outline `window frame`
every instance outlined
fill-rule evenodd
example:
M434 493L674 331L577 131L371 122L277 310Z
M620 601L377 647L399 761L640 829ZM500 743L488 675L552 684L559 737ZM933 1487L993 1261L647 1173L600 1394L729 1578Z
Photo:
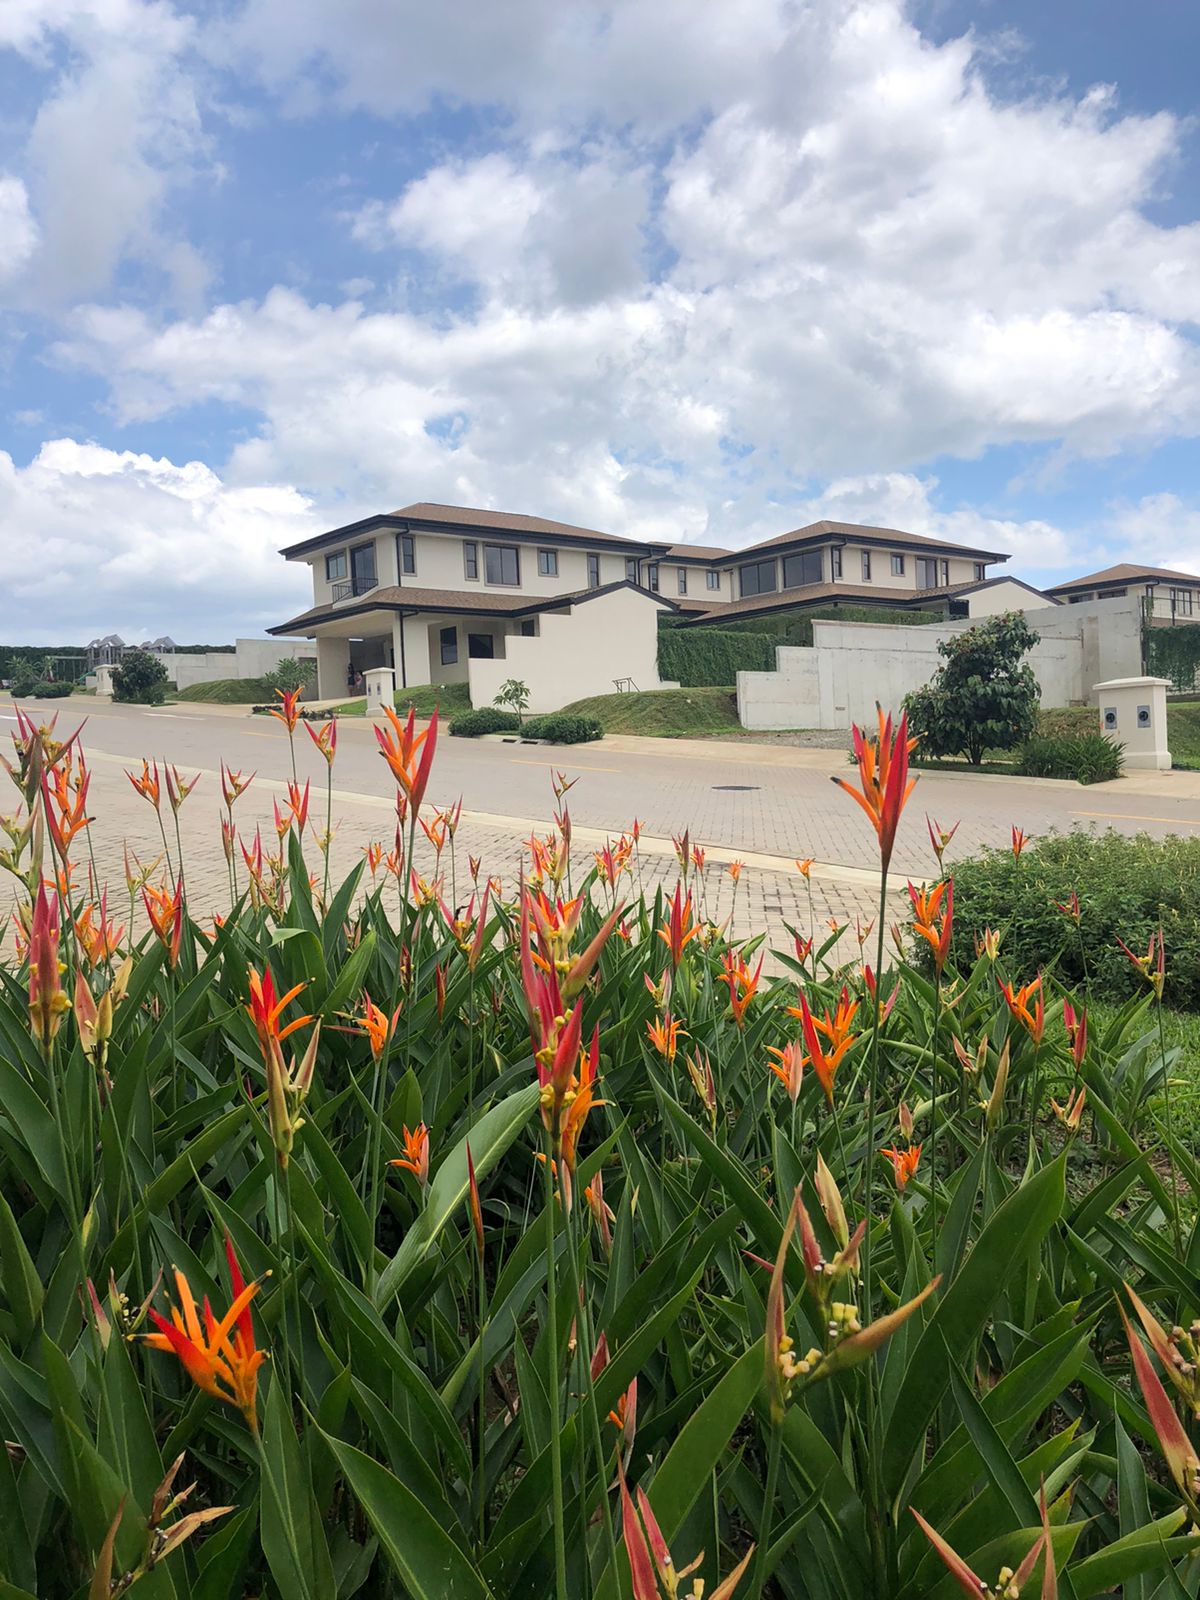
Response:
M658 593L660 588L660 572L658 563L651 563L647 569L647 586L651 592Z
M808 587L824 582L824 563L822 551L818 549L797 551L782 558L782 582L781 586L783 590ZM801 564L801 578L794 582L789 579L789 566L797 562ZM815 562L816 575L803 576L803 565Z
M538 547L537 552L537 572L539 576L557 578L559 574L558 553L557 549Z
M496 659L496 642L495 635L490 632L475 632L467 631L467 654L468 660L479 659L492 660ZM484 650L476 648L476 641L487 641L488 649Z
M626 580L635 583L640 583L639 559L635 557L627 557L625 561L625 574Z
M719 591L721 586L721 576L719 571L710 570L706 571L706 588L710 591Z
M843 577L843 546L835 545L830 548L831 582L840 581Z
M439 652L440 662L442 666L458 664L459 656L457 626L452 624L439 627Z
M398 537L399 542L400 572L402 576L409 576L416 575L415 536L410 532L401 532Z
M348 547L349 573L352 591L355 596L369 592L378 586L378 567L375 541L372 539L355 546ZM355 556L369 551L372 581L361 585L356 571Z
M687 568L681 564L677 570L677 591L679 595L686 596L688 592L688 581Z
M986 581L986 564L982 562L977 561L973 563L974 571L974 578L976 582L982 582Z
M903 553L897 552L892 552L890 556L890 571L892 576L905 576L905 557Z
M479 582L479 557L478 540L462 540L464 580L471 582Z
M345 548L325 555L325 577L327 582L345 581L349 576L349 570L348 551ZM341 562L341 571L330 570L333 562Z
M601 571L600 556L598 552L588 551L586 557L587 588L594 589L601 587Z
M520 552L519 546L492 542L484 542L483 546L484 568L484 580L489 586L519 588L521 584ZM511 552L515 570L515 578L492 577L490 558L494 552L500 559L500 570L503 571L503 557L506 552Z
M765 558L740 565L738 569L739 581L739 597L745 599L778 592L778 561L774 558ZM760 574L767 569L771 570L772 582L764 586L755 578L755 587L746 590L746 576L750 571Z
M860 553L861 559L861 571L862 581L868 583L872 581L872 572L871 551L867 549L863 549Z

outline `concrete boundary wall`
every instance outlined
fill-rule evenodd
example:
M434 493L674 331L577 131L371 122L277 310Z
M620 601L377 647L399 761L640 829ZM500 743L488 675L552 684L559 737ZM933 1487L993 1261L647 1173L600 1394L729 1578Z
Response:
M812 647L778 647L774 672L741 672L736 676L739 717L745 727L757 730L792 728L846 729L852 722L870 723L877 702L896 709L905 695L929 682L941 661L937 644L976 625L971 620L933 625L917 626L814 620ZM1078 605L1035 609L1028 620L1041 637L1028 658L1041 687L1043 705L1054 707L1092 699L1092 685L1109 678L1136 676L1141 668L1140 609L1136 595Z

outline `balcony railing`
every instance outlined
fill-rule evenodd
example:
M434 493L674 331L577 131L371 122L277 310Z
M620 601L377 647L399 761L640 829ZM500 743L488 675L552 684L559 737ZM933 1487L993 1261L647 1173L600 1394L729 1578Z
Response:
M347 579L333 583L332 588L332 602L336 603L352 597L354 593L354 584Z

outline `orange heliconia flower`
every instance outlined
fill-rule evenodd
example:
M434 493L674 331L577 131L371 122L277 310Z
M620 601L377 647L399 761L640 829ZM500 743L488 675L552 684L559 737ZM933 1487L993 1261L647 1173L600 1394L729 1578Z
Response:
M599 1057L599 1026L594 1029L590 1049L580 1051L579 1065L577 1079L567 1093L561 1133L561 1155L567 1174L572 1176L576 1170L578 1142L591 1110L606 1103L593 1097L598 1081L597 1072Z
M372 1002L369 996L364 993L364 1001L363 1010L354 1019L357 1029L369 1038L373 1060L380 1061L400 1014L399 1006L390 1019L384 1011Z
M926 821L931 844L939 864L940 870L945 852L960 827L961 822L956 822L952 828L947 831L926 814Z
M801 1020L804 1042L812 1065L831 1107L833 1102L833 1082L835 1074L845 1056L857 1041L859 1036L850 1032L860 1003L851 1000L844 984L832 1017L827 1010L821 1018L812 1013L803 990L799 996L799 1007L787 1007L789 1013ZM821 1034L825 1036L826 1044L821 1043Z
M172 1306L169 1320L150 1308L149 1315L159 1331L141 1336L149 1347L176 1355L196 1387L240 1411L254 1435L258 1432L256 1408L257 1371L267 1356L256 1348L250 1303L259 1290L261 1279L245 1284L230 1238L226 1235L225 1250L233 1293L231 1307L218 1322L206 1297L203 1304L203 1327L187 1277L176 1268L175 1279L179 1306Z
M794 863L798 871L804 878L809 879L812 867L816 858L797 858Z
M922 1146L918 1144L902 1150L897 1148L883 1148L880 1153L891 1160L897 1189L902 1191L911 1177L915 1174L920 1158Z
M227 810L231 810L234 803L248 789L256 774L252 773L245 778L241 770L232 770L222 759L221 766L221 785L223 797Z
M752 973L740 952L726 951L722 958L723 971L717 975L717 981L725 983L729 990L731 1007L736 1025L740 1031L744 1026L746 1012L757 991L764 958L760 956L757 966Z
M410 1132L406 1124L402 1129L402 1133L405 1155L390 1161L389 1165L410 1171L424 1190L428 1182L429 1170L429 1130L423 1122Z
M281 722L292 735L299 719L299 707L300 689L285 691L276 688L275 695L281 700L281 706L270 711L270 715Z
M953 916L953 879L947 879L930 890L917 890L912 883L908 883L908 890L913 907L913 923L915 931L929 943L933 952L935 969L940 976L944 968L951 944ZM941 915L940 927L937 921Z
M679 1038L688 1036L680 1022L671 1017L670 1013L664 1013L661 1017L647 1023L647 1033L650 1041L661 1056L669 1062L673 1062L677 1052Z
M1000 988L1011 1013L1023 1025L1036 1045L1040 1043L1044 1034L1045 1021L1041 974L1019 990L1014 991L1014 986L997 979ZM1036 1002L1031 1012L1030 1005L1036 995Z
M1011 847L1014 861L1018 860L1023 850L1033 837L1025 833L1023 829L1013 825L1011 829Z
M768 1055L776 1056L777 1060L768 1062L769 1069L783 1084L793 1105L797 1102L803 1079L803 1068L808 1063L800 1041L788 1041L782 1048L768 1047Z
M87 905L76 919L75 924L77 938L88 965L93 967L111 958L117 952L125 929L108 918L106 892L98 902Z
M177 882L174 893L170 893L165 885L160 886L146 885L143 889L143 900L147 914L155 934L166 950L170 967L173 971L178 961L182 933L183 911L183 885L181 877Z
M63 1014L70 1009L70 1002L61 986L61 965L59 961L59 918L57 901L47 898L44 884L39 886L30 929L28 948L29 972L28 1001L32 1032L44 1052L48 1052L60 1025Z
M835 776L832 781L850 795L866 814L878 836L883 872L887 872L900 816L917 779L908 777L908 758L917 741L907 737L907 713L902 713L898 727L894 731L891 717L878 708L879 731L876 739L867 739L856 724L853 728L853 745L858 767L860 790L856 790L847 780Z
M735 860L727 865L725 870L735 885L739 882L741 876L744 869L744 863L739 860Z
M411 705L406 723L401 723L393 708L384 706L384 714L390 725L390 731L376 725L375 734L380 752L407 801L414 809L419 809L427 786L437 739L438 713L435 709L426 728L418 734L415 730L415 709Z
M311 722L305 721L304 726L312 742L324 758L329 767L333 767L337 745L337 717L332 717L317 728Z
M681 886L677 885L670 905L668 917L657 931L658 936L669 949L672 967L678 967L688 943L700 934L700 927L693 919L691 891L684 897Z
M1142 975L1154 992L1157 999L1161 1000L1165 983L1165 950L1161 926L1151 933L1146 956L1139 956L1118 936L1117 942L1132 964Z
M158 765L156 761L153 767L143 758L143 770L141 776L127 771L126 775L136 791L157 809L159 808L161 795Z
M281 997L277 997L271 970L267 966L261 975L251 967L248 973L248 983L250 1002L246 1009L254 1025L265 1063L282 1060L281 1043L294 1032L314 1020L310 1014L296 1018L281 1028L279 1023L282 1012L306 985L302 982L294 986Z
M1064 1023L1074 1062L1077 1071L1081 1068L1087 1046L1087 1010L1083 1007L1077 1014L1069 1000L1064 999L1063 1004Z
M81 752L77 759L69 749L59 764L43 777L44 808L54 850L63 863L67 861L71 844L78 833L88 826L91 820L85 812L91 777Z
M177 766L164 765L164 772L169 801L173 811L177 814L179 810L200 779L199 772L190 780L185 780L181 775Z

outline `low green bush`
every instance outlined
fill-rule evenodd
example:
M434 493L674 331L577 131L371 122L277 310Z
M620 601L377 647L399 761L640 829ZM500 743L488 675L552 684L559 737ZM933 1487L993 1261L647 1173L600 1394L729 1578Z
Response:
M541 739L558 744L572 744L601 739L604 734L604 728L598 719L562 712L527 718L521 730L525 737Z
M27 692L37 698L61 698L69 696L72 692L72 685L68 682L45 680L38 680Z
M1034 736L1021 747L1017 755L1017 771L1027 776L1078 780L1083 785L1114 779L1120 776L1123 769L1123 746L1114 743L1099 732L1075 735Z
M158 657L142 651L131 651L125 655L113 673L113 697L117 702L158 705L165 700L169 681L165 666Z
M501 710L495 707L483 707L478 709L461 712L450 721L448 730L451 735L463 737L476 737L487 734L502 732L515 732L521 727L520 718L514 713Z
M1161 922L1163 928L1167 970L1166 999L1178 1009L1200 1010L1200 838L1126 836L1110 831L1102 835L1079 833L1045 836L1015 862L1009 849L997 849L954 865L954 957L964 970L972 964L975 938L988 926L1002 933L999 970L1023 981L1040 969L1054 968L1059 979L1072 987L1086 983L1091 991L1115 1002L1146 993L1146 984L1117 943L1118 937L1140 954ZM1056 905L1068 905L1074 891L1081 907L1078 925Z

